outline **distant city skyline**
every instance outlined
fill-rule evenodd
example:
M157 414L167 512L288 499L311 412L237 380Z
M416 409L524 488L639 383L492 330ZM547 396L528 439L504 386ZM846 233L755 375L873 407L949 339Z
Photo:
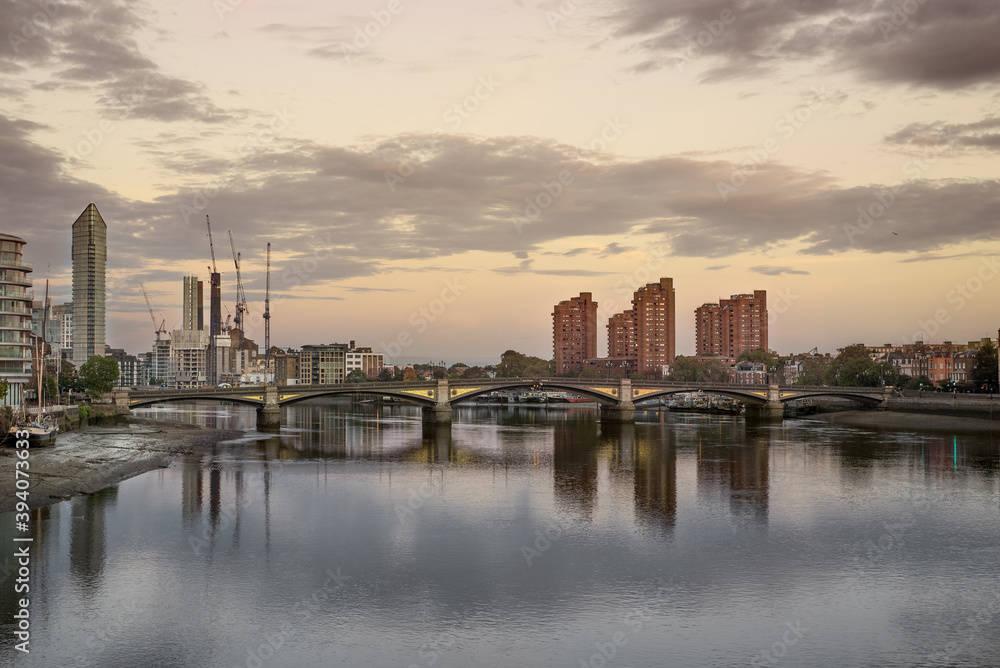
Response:
M149 351L155 336L138 283L143 282L170 330L181 327L184 275L210 283L205 214L211 214L224 303L233 311L236 278L225 232L232 229L250 302L247 336L263 342L264 253L272 243L271 342L282 347L359 340L403 360L495 361L506 348L551 359L551 305L585 291L600 305L602 321L626 308L635 289L664 275L674 278L677 318L676 355L695 354L694 309L748 288L768 291L769 345L778 352L828 351L856 342L965 341L996 335L1000 264L1000 158L995 150L1000 115L1000 14L990 2L927 0L903 15L892 1L819 3L644 0L573 2L400 3L388 22L377 22L384 4L299 2L296 6L193 2L41 5L13 0L0 7L0 72L0 142L5 148L0 180L5 232L24 238L36 285L48 277L54 304L72 300L72 221L93 201L108 223L107 344L133 352Z

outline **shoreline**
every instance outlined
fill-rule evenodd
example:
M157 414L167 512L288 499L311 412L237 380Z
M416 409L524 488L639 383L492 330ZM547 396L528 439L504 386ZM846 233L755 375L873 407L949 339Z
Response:
M129 424L116 427L90 427L60 434L60 438L73 440L72 444L62 447L58 438L55 446L32 449L30 456L28 505L31 509L49 506L76 496L87 495L150 471L167 467L179 455L242 436L245 432L234 429L212 429L176 422L133 417ZM0 451L0 512L13 512L19 499L15 496L15 473L16 449L4 446Z
M952 433L981 433L1000 432L1000 421L981 418L888 411L851 411L824 413L806 416L797 419L822 421L834 425L890 430L943 432Z

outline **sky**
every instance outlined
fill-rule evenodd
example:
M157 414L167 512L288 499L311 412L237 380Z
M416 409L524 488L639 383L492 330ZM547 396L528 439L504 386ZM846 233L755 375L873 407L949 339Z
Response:
M271 244L271 343L281 346L354 341L384 351L392 361L496 361L506 349L552 358L552 305L591 291L603 319L629 307L634 288L668 275L676 284L677 354L694 354L694 308L737 293L768 290L771 348L783 354L870 344L975 340L997 334L1000 213L1000 2L980 0L477 0L370 0L263 2L252 0L167 0L157 3L0 0L0 232L23 236L39 299L48 278L54 304L71 297L71 224L94 201L108 225L108 343L135 353L150 350L155 330L138 285L145 284L159 319L180 327L183 275L207 277L211 261L205 216L210 214L225 304L235 314L235 270L228 231L232 232L250 305L247 334L262 344L267 243Z

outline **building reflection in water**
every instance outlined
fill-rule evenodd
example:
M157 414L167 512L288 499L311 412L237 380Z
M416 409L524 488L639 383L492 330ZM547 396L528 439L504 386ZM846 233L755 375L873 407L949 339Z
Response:
M70 572L74 582L79 585L84 592L97 592L100 588L106 560L106 536L105 523L106 511L117 503L118 486L113 486L92 494L73 498L70 502L71 519L70 524Z
M661 527L671 533L676 523L677 507L677 479L676 450L673 431L662 426L644 425L621 425L623 447L631 447L634 470L633 488L636 522Z
M600 446L596 423L591 420L568 420L554 423L553 446L553 483L556 503L566 509L582 512L587 518L592 518L597 505L598 483L598 454Z
M200 524L201 520L203 468L199 464L191 465L186 461L183 467L181 486L182 490L182 518L185 528L189 529Z
M0 563L0 618L6 623L11 622L20 608L18 599L27 598L31 601L30 610L31 619L44 616L47 612L51 594L58 594L57 590L48 588L47 583L51 581L50 570L59 570L58 557L60 516L66 504L60 504L29 510L29 533L17 530L13 513L9 513L10 522L0 522L0 543L7 547ZM29 546L30 592L17 592L14 587L22 583L18 583L20 563L15 553L25 545ZM0 639L0 648L11 649L16 642L12 633ZM33 541L15 542L14 538L30 537Z
M757 523L767 523L769 496L769 446L774 433L774 427L766 425L756 425L734 420L730 423L717 423L693 430L689 438L698 438L697 482L699 499L719 498L727 501L733 517L752 520Z

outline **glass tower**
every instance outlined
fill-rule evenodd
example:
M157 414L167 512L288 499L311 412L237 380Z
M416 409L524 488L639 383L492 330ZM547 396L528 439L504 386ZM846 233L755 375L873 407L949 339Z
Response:
M107 239L107 227L95 205L91 202L72 226L73 296L73 363L78 369L93 356L105 356L105 322Z

